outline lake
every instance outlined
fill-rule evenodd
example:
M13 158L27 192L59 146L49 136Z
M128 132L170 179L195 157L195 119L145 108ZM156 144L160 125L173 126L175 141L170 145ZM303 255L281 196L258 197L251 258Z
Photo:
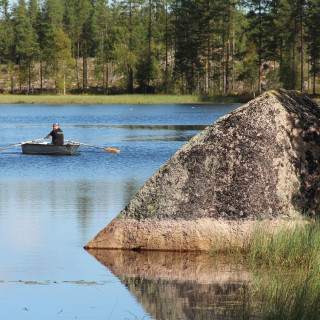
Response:
M0 105L0 148L26 141L44 137L52 130L52 123L58 122L67 139L92 145L121 149L120 155L83 145L75 156L22 155L20 146L0 151L1 176L0 183L0 238L1 242L0 261L0 311L3 319L91 319L213 319L219 312L212 306L219 306L218 292L232 292L249 277L245 271L223 262L209 260L200 255L161 253L156 254L115 251L86 251L82 247L111 221L126 205L153 173L193 136L221 117L240 106L239 104L221 105Z

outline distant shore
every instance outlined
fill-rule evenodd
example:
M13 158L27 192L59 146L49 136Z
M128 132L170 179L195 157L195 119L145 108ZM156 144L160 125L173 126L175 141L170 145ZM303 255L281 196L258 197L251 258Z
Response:
M160 95L152 94L114 95L87 95L83 94L75 95L20 95L7 94L3 95L0 95L0 104L89 104L146 104L199 104L206 103L210 104L215 103L244 103L250 100L250 98L242 96L208 96L186 95Z

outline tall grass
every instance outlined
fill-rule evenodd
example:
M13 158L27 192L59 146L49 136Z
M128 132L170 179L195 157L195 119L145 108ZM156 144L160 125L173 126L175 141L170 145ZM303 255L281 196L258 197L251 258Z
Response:
M312 268L319 263L320 253L320 222L312 222L314 223L302 224L298 224L291 228L285 227L271 234L262 227L257 227L254 233L246 254L247 260L254 264L258 263L267 266L280 266L293 268L294 267L302 267L307 269Z
M256 287L256 296L260 301L260 308L261 319L279 320L286 319L299 320L320 319L320 278L319 267L300 273L298 269L293 270L288 274L283 271L264 279L263 283Z
M242 307L235 310L236 317L240 319L252 319L285 320L290 319L295 320L320 319L320 265L319 261L320 247L320 224L317 222L304 225L298 225L291 229L287 228L281 229L271 235L262 228L257 228L247 252L245 255L247 260L253 269L254 279L250 286L246 285L238 292L240 301L242 301Z

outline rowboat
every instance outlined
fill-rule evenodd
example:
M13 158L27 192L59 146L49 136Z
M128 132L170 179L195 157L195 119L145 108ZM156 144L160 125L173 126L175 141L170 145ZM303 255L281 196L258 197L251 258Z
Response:
M72 144L56 145L49 143L25 143L21 145L23 154L37 154L56 155L74 155L77 149L79 148L80 144Z

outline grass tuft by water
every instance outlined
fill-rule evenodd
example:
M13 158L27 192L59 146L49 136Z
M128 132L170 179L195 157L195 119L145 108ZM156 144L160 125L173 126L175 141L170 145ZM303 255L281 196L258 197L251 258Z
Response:
M313 222L306 224L298 224L291 228L286 227L279 230L272 234L268 232L262 227L257 227L254 233L245 256L249 262L254 264L259 263L267 266L298 267L302 267L306 269L313 268L315 264L319 264L320 252L320 222Z
M292 270L285 269L277 270L270 269L268 273L266 270L255 275L255 279L252 285L244 285L238 292L239 305L233 311L234 316L238 319L286 320L288 319L295 320L299 320L320 319L320 275L319 268L315 268L307 271L300 271L297 268Z
M257 228L245 253L245 258L253 270L254 276L252 283L243 285L238 292L239 306L233 310L234 314L238 319L295 320L320 319L320 265L319 261L320 245L320 222L314 222L309 224L297 225L292 228L288 228L280 229L272 234L269 233L261 227Z

